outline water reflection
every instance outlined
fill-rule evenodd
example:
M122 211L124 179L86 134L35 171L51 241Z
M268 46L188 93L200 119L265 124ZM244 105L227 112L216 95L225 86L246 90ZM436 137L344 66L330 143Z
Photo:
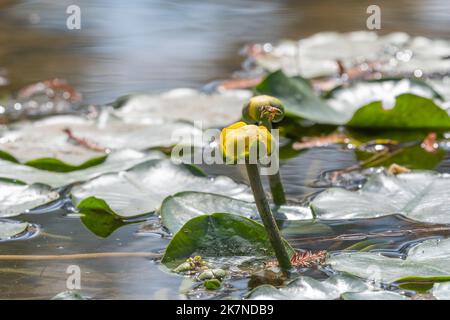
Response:
M291 0L277 1L233 0L224 2L217 0L206 1L192 0L165 1L161 0L124 2L118 0L76 1L82 11L82 29L78 31L67 30L65 9L74 1L18 0L3 2L0 8L0 67L7 69L11 83L9 89L17 88L35 81L56 77L65 78L83 92L88 102L105 102L123 94L139 91L157 91L180 86L198 87L214 79L226 77L239 68L242 59L236 53L247 42L276 41L281 38L297 38L326 30L347 31L365 29L366 9L371 1L297 1ZM427 36L450 37L446 31L450 28L450 3L446 1L410 1L403 0L392 2L384 2L382 6L382 33L400 30Z

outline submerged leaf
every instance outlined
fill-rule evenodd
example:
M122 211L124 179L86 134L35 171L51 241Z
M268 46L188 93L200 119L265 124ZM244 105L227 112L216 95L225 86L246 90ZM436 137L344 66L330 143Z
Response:
M327 219L337 219L370 218L399 213L409 218L424 222L435 223L450 223L450 203L448 199L448 191L450 187L450 175L430 172L413 172L396 175L388 175L381 173L370 177L361 190L355 192L337 188L331 188L321 193L311 202L311 208L318 218Z

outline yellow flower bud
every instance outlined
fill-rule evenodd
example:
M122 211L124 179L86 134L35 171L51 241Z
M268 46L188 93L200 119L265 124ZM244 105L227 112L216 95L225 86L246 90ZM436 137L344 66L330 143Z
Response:
M227 163L236 163L240 160L244 159L247 162L256 161L265 156L270 156L272 149L273 138L270 132L263 126L249 125L243 122L237 122L222 130L220 137L220 147L222 154L226 160Z
M257 122L268 121L275 123L280 122L284 117L284 107L282 102L278 99L270 96L264 95L260 95L251 98L248 103L244 106L242 116L245 121L251 123Z

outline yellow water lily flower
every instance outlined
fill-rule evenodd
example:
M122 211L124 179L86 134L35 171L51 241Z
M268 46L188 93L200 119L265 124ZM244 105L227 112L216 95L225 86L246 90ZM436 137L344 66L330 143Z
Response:
M262 156L270 156L273 149L272 145L274 142L271 134L266 127L246 124L245 122L237 122L222 130L220 136L220 147L222 154L226 160L227 163L236 163L240 160L245 160L245 162L256 163Z
M274 97L266 95L260 95L251 98L248 103L244 106L242 116L245 121L251 123L268 121L274 123L281 121L284 117L284 106L282 102L278 99Z

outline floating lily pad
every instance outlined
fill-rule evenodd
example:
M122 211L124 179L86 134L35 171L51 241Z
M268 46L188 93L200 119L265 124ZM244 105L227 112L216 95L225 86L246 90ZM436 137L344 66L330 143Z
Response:
M247 256L269 256L274 255L264 226L256 222L245 217L226 213L215 213L210 215L205 215L199 216L188 221L174 236L166 249L162 262L170 267L175 266L190 256L199 255L206 257ZM292 254L293 250L287 242L285 242L288 252Z
M162 201L168 196L181 191L205 191L230 196L237 199L250 200L252 196L247 186L235 183L232 179L222 176L211 178L204 175L193 167L185 165L177 165L168 160L151 160L124 171L117 173L106 174L75 187L71 191L73 200L77 206L83 200L92 197L103 200L109 207L111 211L122 217L131 217L152 212L160 207Z
M443 240L427 240L411 248L408 252L407 257L403 259L396 257L386 257L380 253L360 252L343 252L329 257L327 261L335 270L349 273L359 277L375 280L386 283L398 282L400 286L403 284L409 284L405 288L424 289L423 283L431 284L428 289L431 287L433 282L437 282L450 281L450 239Z
M256 206L253 202L249 202L235 199L225 196L214 194L199 192L182 192L165 198L159 211L164 225L171 233L175 233L188 221L196 216L218 212L237 214L249 218L258 218L259 216ZM311 212L306 207L292 206L282 206L278 208L273 208L274 212L279 219L312 219Z
M250 292L248 298L255 300L271 300L275 299L280 300L335 300L340 298L347 299L354 299L358 300L363 299L408 299L397 293L387 291L370 287L367 283L362 280L355 277L344 275L335 275L325 280L321 281L305 276L298 277L290 282L284 287L278 289L270 285L263 285L256 288Z
M402 80L376 81L358 83L353 87L337 90L330 99L326 100L319 98L305 80L297 77L289 78L279 70L267 76L256 88L258 92L275 96L283 101L286 107L286 114L310 120L320 124L346 125L351 127L366 128L425 129L437 129L442 130L450 128L450 115L432 99L436 97L436 92L430 87L423 83L414 82L410 80Z
M450 300L450 283L448 282L444 283L438 283L434 284L432 291L433 296L437 299L440 300Z
M356 292L352 292L344 293L341 297L342 299L347 300L409 300L409 298L405 296L398 293L384 290L380 290L382 291L372 291Z
M450 187L450 175L430 172L412 172L396 175L376 174L369 179L359 191L349 191L338 188L331 188L318 195L311 203L311 208L317 217L323 219L337 219L370 218L399 213L405 216L418 221L433 223L450 223L450 203L448 199L448 191Z
M262 53L252 57L258 66L271 71L282 69L291 76L298 75L309 78L339 75L338 59L347 68L352 68L364 61L363 67L367 69L368 65L375 64L375 69L389 75L410 74L418 70L424 73L444 73L450 71L450 62L444 58L450 56L450 42L445 40L436 40L423 37L414 37L402 32L396 32L381 36L374 32L361 31L347 33L329 32L323 32L295 41L284 40Z
M107 237L111 234L117 229L127 224L121 217L112 212L108 205L102 200L91 197L84 200L78 204L78 209L81 214L81 220L84 225L92 232L96 235L103 238Z
M180 120L184 120L192 122L199 122L204 128L215 127L223 127L237 121L241 118L243 103L252 96L250 91L230 91L219 94L206 94L190 89L176 89L165 93L157 95L140 94L119 98L114 105L118 109L114 111L114 114L128 122L154 123Z
M155 124L149 124L125 122L113 116L106 110L97 120L90 120L74 116L58 116L31 123L26 123L15 130L7 131L0 142L0 157L10 161L17 162L45 170L65 172L83 169L102 163L110 150L115 150L127 148L138 150L143 150L155 147L167 147L179 143L189 143L194 141L193 137L201 135L202 131L190 124L181 122L171 122Z
M262 94L266 94L274 96L282 100L285 105L285 109L286 115L289 115L310 120L319 123L336 125L345 123L347 116L335 110L331 107L323 100L318 97L306 80L298 77L288 78L281 70L268 75L256 88L256 91Z
M0 177L15 180L19 180L29 184L38 183L42 183L55 188L60 187L74 183L88 180L105 173L116 172L128 169L133 166L151 159L157 159L165 157L163 153L157 151L145 152L141 152L127 149L112 152L104 162L98 165L84 169L65 173L57 172L51 172L34 168L24 165L13 163L8 161L0 160Z
M8 181L0 180L0 217L8 217L15 216L42 205L50 202L59 198L59 194L47 186L42 184L36 184L30 185Z
M31 225L29 223L25 222L21 222L9 220L0 220L0 241L3 241L10 240L19 236L24 233L28 232L29 229Z

